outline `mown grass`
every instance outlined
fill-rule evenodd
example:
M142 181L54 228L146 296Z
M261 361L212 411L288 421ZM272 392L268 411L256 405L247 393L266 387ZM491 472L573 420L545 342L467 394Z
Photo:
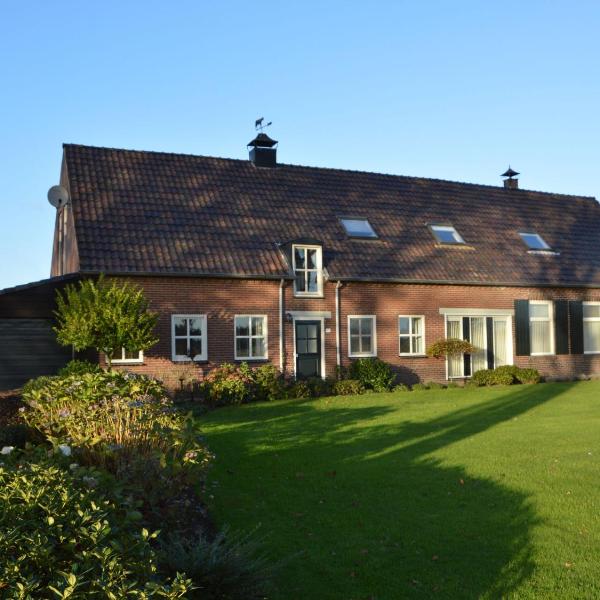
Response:
M582 382L480 389L430 391L257 404L222 409L199 418L216 460L211 476L212 510L218 521L244 532L259 527L270 556L284 561L276 576L274 599L501 598L600 598L600 471L600 382Z

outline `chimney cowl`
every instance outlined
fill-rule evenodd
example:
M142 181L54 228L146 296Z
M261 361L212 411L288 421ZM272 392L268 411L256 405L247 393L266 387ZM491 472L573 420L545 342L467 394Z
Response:
M276 154L278 141L271 138L267 135L261 132L252 140L247 145L249 149L249 159L256 167L274 167L277 165Z
M518 189L518 179L515 177L521 173L514 171L509 165L508 169L500 176L507 178L503 181L505 189Z

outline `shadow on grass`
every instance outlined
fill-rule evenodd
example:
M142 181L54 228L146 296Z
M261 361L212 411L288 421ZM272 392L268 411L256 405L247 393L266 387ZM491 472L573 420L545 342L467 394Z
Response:
M572 384L508 387L505 394L422 421L406 421L399 406L384 398L381 405L336 407L313 403L281 403L217 412L219 427L210 433L209 443L228 470L229 476L221 475L221 508L226 519L240 525L262 521L276 551L284 554L303 553L286 567L280 578L281 597L360 598L446 597L451 598L506 597L532 574L531 529L540 523L525 494L502 484L502 472L492 479L471 476L463 467L444 464L432 454L511 419L567 391ZM474 392L452 391L447 398L467 402ZM406 396L411 402L419 398L415 393ZM423 407L428 403L423 392Z

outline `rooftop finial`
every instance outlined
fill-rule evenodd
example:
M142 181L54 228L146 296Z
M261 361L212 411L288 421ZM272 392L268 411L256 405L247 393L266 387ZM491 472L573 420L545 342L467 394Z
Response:
M513 170L510 165L509 165L508 169L500 176L505 177L507 177L511 179L516 176L520 174L520 173Z
M512 169L510 164L508 168L501 176L506 178L504 181L504 187L507 189L518 189L518 179L514 178L520 173Z
M273 122L269 122L265 124L264 125L264 117L260 117L262 118L258 118L255 122L255 130L262 132L263 130L273 124L271 123Z

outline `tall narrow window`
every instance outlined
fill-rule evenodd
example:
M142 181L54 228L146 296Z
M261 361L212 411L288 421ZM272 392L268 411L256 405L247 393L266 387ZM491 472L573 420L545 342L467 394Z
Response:
M593 354L600 353L600 303L596 302L583 302L583 326L584 348L584 353L589 354Z
M448 378L462 377L464 373L464 367L463 354L458 355L452 355L448 357ZM462 317L449 317L447 321L447 339L462 339Z
M486 321L485 317L470 317L470 341L476 349L471 356L471 372L474 373L479 370L486 369L487 367L487 350L486 327Z
M529 306L530 336L530 341L531 355L545 355L553 353L552 302L542 301L530 301Z
M267 358L267 317L263 315L237 315L235 318L235 356L236 360L258 360Z
M376 356L376 321L375 316L348 316L349 340L349 357L363 357Z
M207 359L207 338L206 315L172 315L172 357L173 361L178 361L193 360L198 361Z
M294 292L298 296L318 296L322 295L322 249L318 246L307 246L293 245L293 265L295 276Z
M399 355L420 355L424 354L424 316L399 316Z

